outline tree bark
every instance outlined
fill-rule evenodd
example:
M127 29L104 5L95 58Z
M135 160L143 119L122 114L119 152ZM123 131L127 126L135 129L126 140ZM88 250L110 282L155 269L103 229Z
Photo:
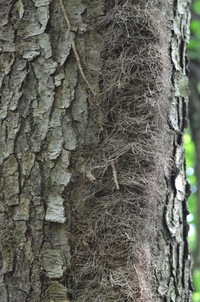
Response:
M0 274L1 278L0 289L1 301L11 302L18 301L84 302L139 301L191 301L190 261L187 240L186 204L187 188L185 173L182 136L185 125L188 98L185 54L188 37L189 1L125 1L73 0L69 1L33 0L1 1L0 12L2 22L0 27L1 49L0 157L1 173L0 235L1 249Z

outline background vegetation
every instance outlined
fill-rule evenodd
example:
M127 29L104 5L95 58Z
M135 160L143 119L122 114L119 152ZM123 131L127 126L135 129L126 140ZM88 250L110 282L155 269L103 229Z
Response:
M200 267L198 259L199 257L199 220L199 206L200 202L198 196L198 184L199 180L197 176L198 174L198 166L197 162L199 155L198 144L196 138L200 135L199 114L197 109L194 115L194 108L200 106L200 80L199 76L200 72L200 0L195 0L197 1L193 1L192 8L192 16L190 28L191 30L191 37L190 42L188 48L188 54L190 61L190 85L193 85L191 91L189 110L190 124L190 128L186 132L184 136L186 156L186 170L188 181L191 187L191 193L190 197L188 201L188 206L190 213L188 217L188 221L190 225L189 238L189 242L191 251L193 255L194 262L193 269L193 282L194 286L193 301L196 302L200 302ZM197 136L197 130L199 133ZM194 101L196 102L194 106Z

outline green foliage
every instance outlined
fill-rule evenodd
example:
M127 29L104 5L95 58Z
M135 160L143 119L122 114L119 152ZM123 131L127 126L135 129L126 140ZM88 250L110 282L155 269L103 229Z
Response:
M191 130L187 129L185 134L184 135L184 142L186 158L186 171L187 179L191 187L191 194L188 200L188 207L190 214L188 218L188 221L190 225L189 237L188 239L191 252L195 251L196 245L196 229L198 217L197 214L197 196L195 192L195 190L197 186L197 180L195 172L196 159L195 154L195 146L191 136L190 131ZM194 285L195 290L193 294L193 302L200 302L200 270L196 270L193 275Z
M190 42L188 46L188 54L190 59L195 60L199 62L200 62L200 41L196 39L191 38Z
M195 0L197 1L194 1L192 8L195 13L200 15L200 1L199 0Z
M191 187L191 192L193 191L194 193L197 183L197 181L195 173L195 166L196 162L195 151L195 146L188 128L184 135L184 142L186 158L186 171L187 179ZM188 208L190 212L192 215L189 222L191 224L196 224L197 220L197 198L196 194L191 194L189 199L188 202Z
M188 54L190 59L193 60L200 62L200 0L197 0L193 2L192 8L193 12L197 15L199 15L199 17L198 19L196 18L191 21L190 26L191 34L191 38L188 47Z
M193 302L199 302L200 300L200 292L194 292L192 298L193 298Z
M196 194L191 194L191 195L188 201L188 208L190 213L195 217L192 218L194 219L189 222L191 223L195 223L196 225L197 219L197 214L196 216L197 210L197 198Z
M188 239L189 244L190 248L191 251L195 250L196 246L196 238L195 227L193 232L192 233L190 229L190 235Z
M193 34L198 38L200 38L200 21L198 20L192 20L190 24L190 29L192 34Z
M188 128L188 130L185 132L184 136L185 150L187 161L187 168L191 167L194 168L195 166L196 161L195 154L195 146L190 133ZM195 175L193 174L191 174L189 179L191 180L191 176Z
M198 291L200 294L200 281L199 283L200 277L200 269L198 269L194 271L194 286L197 292Z
M188 47L188 55L191 60L195 61L200 62L200 0L193 1L192 10L195 16L190 25L191 34L191 38ZM195 167L196 163L195 154L195 147L190 134L189 130L187 130L184 136L185 148L187 169L186 170L188 181L191 186L191 191L194 192L197 185L197 181L195 173ZM194 251L196 246L196 229L198 217L197 214L197 197L195 193L192 193L188 201L188 208L190 213L188 221L190 225L189 239L189 243L191 251ZM195 289L193 295L193 302L200 302L200 268L194 271L193 277L194 287ZM200 81L196 88L200 95Z

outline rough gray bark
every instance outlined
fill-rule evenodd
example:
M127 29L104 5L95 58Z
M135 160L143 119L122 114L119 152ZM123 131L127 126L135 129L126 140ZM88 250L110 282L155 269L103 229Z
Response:
M186 187L182 138L187 108L187 85L185 53L188 36L188 1L169 1L164 4L160 1L113 1L109 2L78 0L62 1L19 0L15 1L1 1L0 11L1 19L0 35L1 41L1 100L0 111L1 125L0 132L1 198L0 213L1 271L0 295L1 301L49 301L53 302L84 301L190 301L191 292L190 265L187 242L186 205Z
M172 151L171 156L175 168L165 179L160 201L160 213L163 213L163 200L165 200L163 219L164 219L164 226L161 226L161 233L159 245L159 255L156 270L159 268L159 274L156 273L159 283L158 291L162 295L166 295L166 301L190 301L192 288L191 284L190 269L191 264L187 241L188 227L186 220L187 211L186 198L189 193L189 188L185 181L184 162L184 157L182 135L184 129L187 125L187 106L188 98L186 70L187 63L186 58L186 43L188 40L188 27L189 11L184 9L188 6L189 2L185 1L175 1L173 20L172 35L170 44L171 46L171 56L173 67L173 71L172 82L175 90L174 96L172 96L171 111L169 117L170 128L174 131L172 138ZM158 229L160 229L160 223L158 219ZM165 246L164 250L161 245Z

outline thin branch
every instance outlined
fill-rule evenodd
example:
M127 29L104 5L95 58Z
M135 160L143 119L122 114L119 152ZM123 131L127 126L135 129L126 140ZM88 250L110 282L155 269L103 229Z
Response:
M68 28L67 33L67 38L68 38L71 28L71 26L68 16L64 7L63 2L62 0L59 0L59 3L63 13L65 19L67 23Z
M94 90L88 81L85 75L81 64L80 57L79 55L74 41L72 43L72 47L77 63L79 70L86 84L91 91L94 96L96 95L95 91ZM59 3L65 19L68 26L67 35L67 39L68 37L71 29L71 25L66 11L62 0L59 0Z
M72 44L72 48L74 52L77 62L78 67L83 78L85 82L95 97L96 93L95 92L88 81L84 73L83 69L81 65L80 58L76 48L75 42L73 40Z

